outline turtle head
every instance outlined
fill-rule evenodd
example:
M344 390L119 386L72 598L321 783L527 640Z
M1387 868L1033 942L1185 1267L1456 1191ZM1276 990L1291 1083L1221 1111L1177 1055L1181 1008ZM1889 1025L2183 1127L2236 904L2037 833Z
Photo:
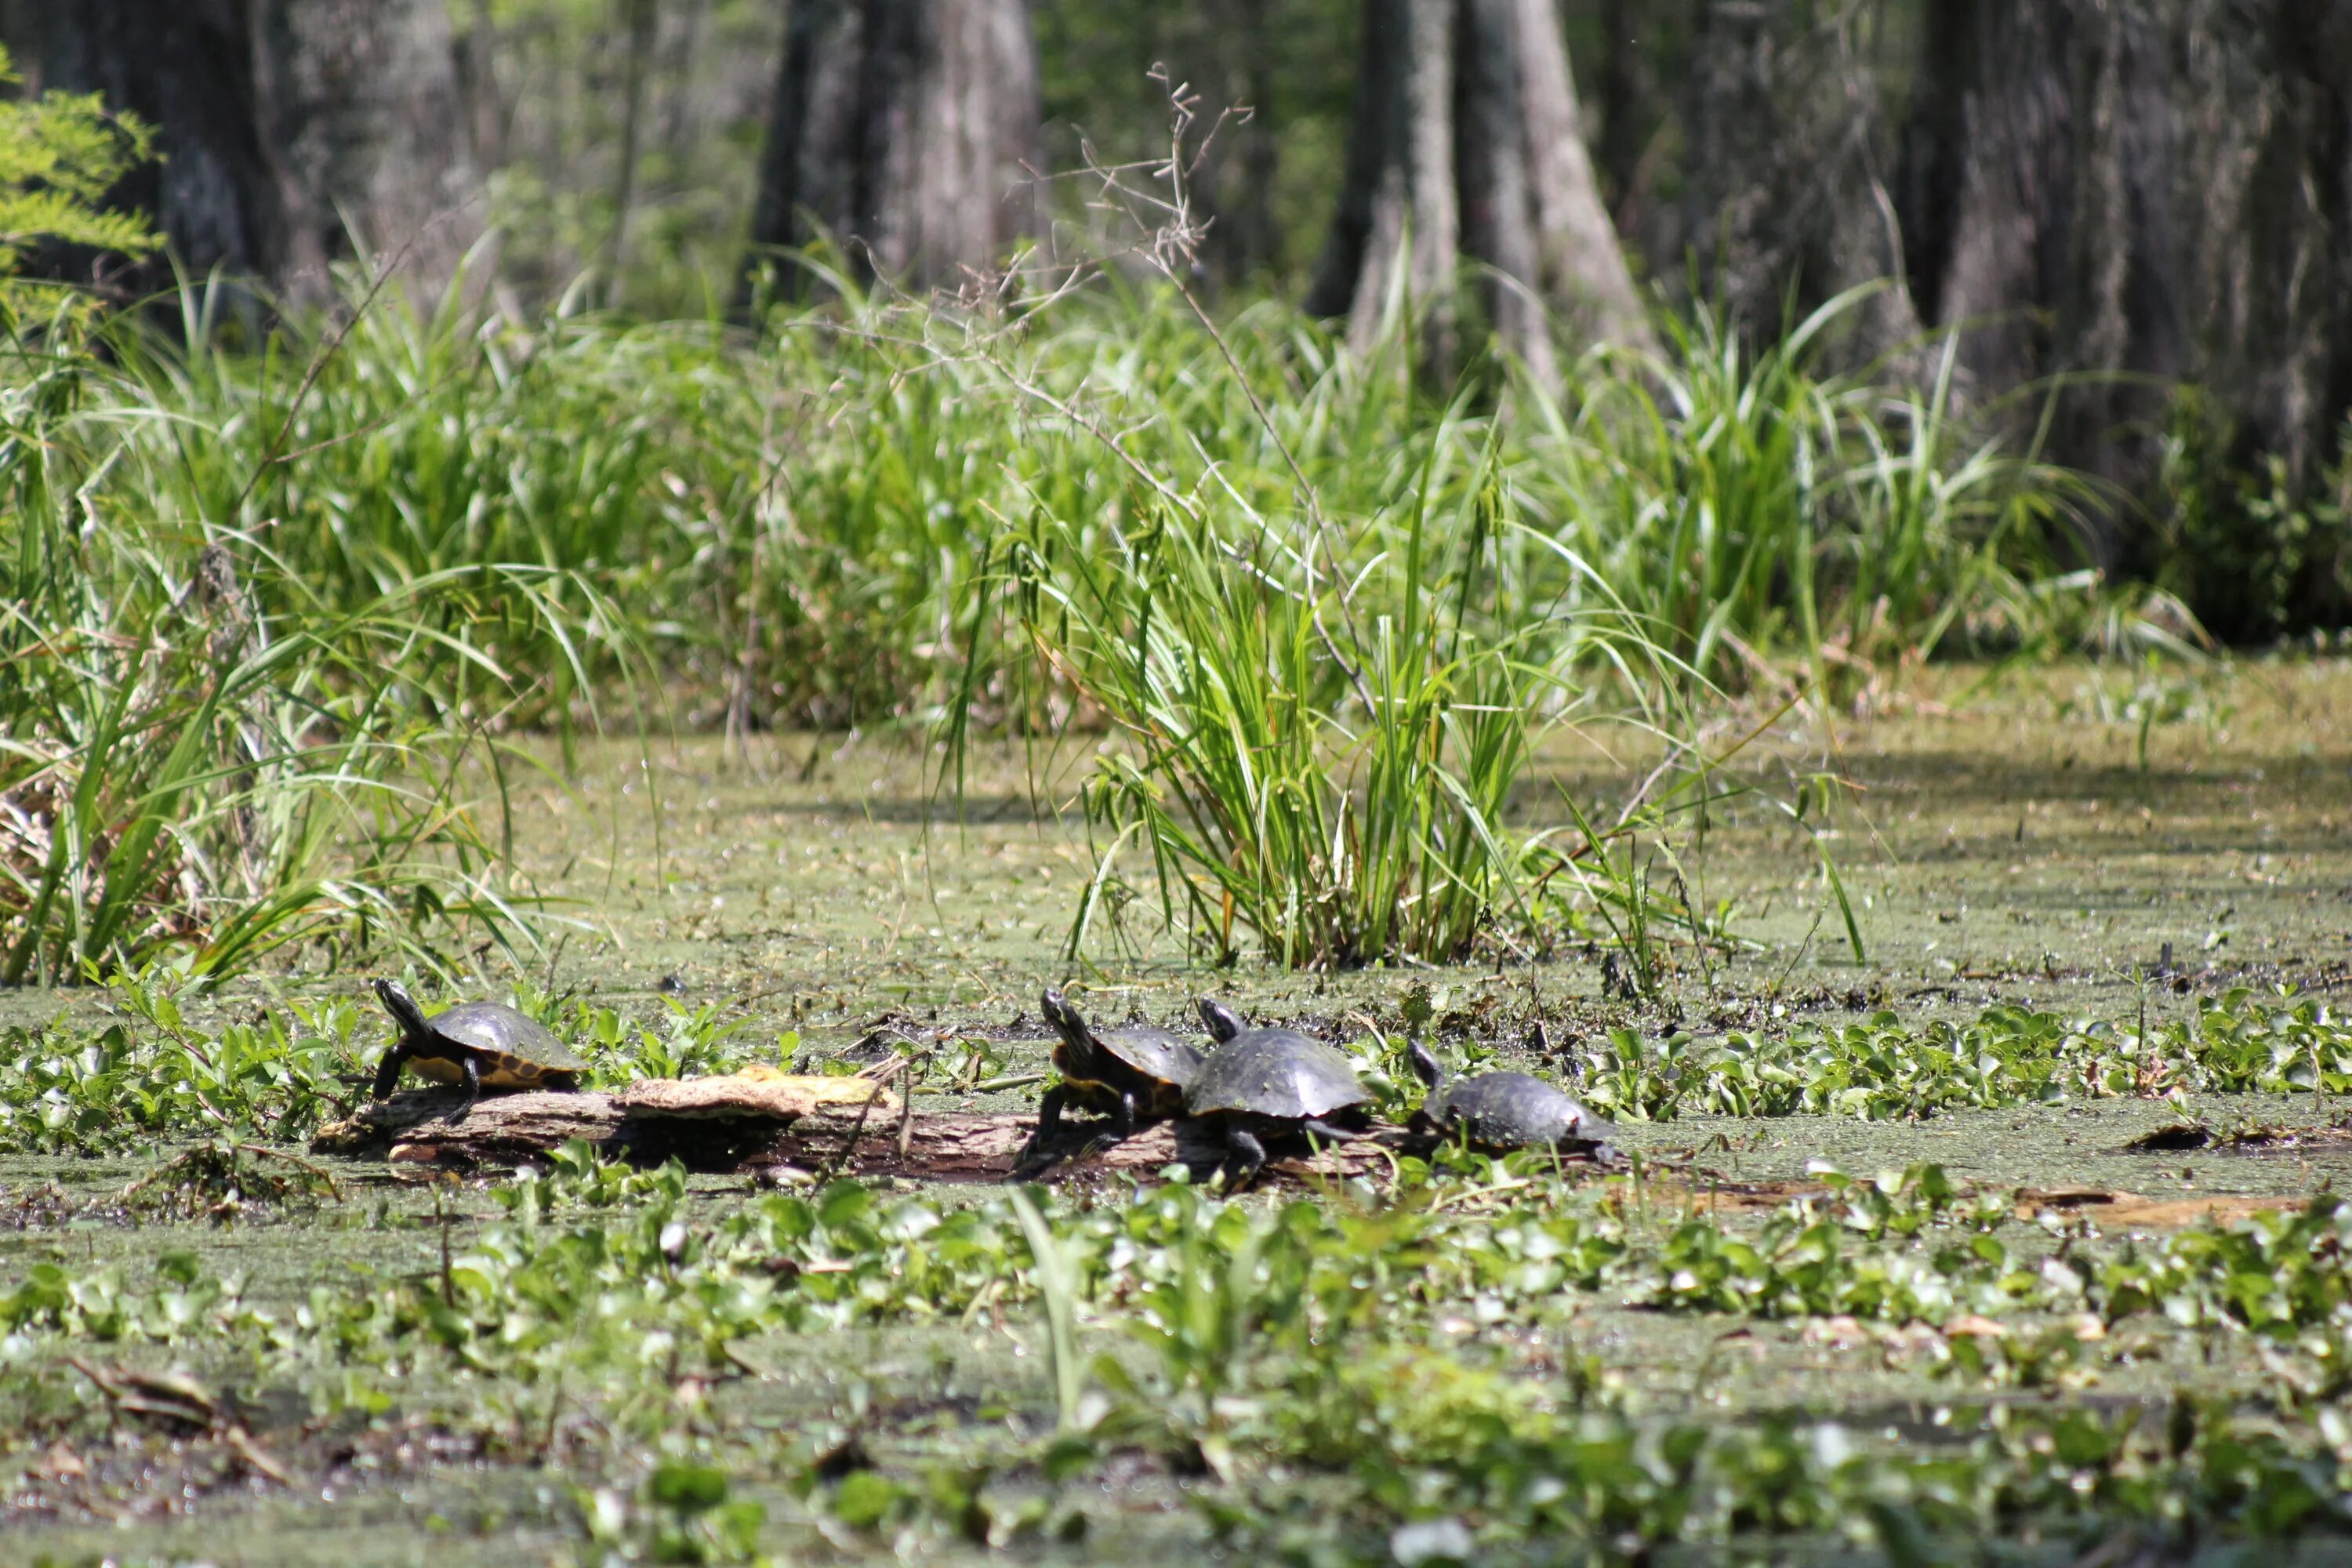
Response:
M1196 999L1196 1010L1203 1025L1212 1037L1220 1043L1230 1041L1242 1033L1246 1026L1242 1018L1234 1009L1211 997L1202 996Z
M1091 1034L1083 1017L1068 1002L1063 992L1050 986L1042 991L1040 1013L1070 1048L1079 1051L1091 1051L1093 1043Z
M1433 1093L1442 1091L1446 1086L1450 1076L1433 1055L1418 1037L1408 1040L1408 1058L1413 1071Z
M406 1035L422 1036L428 1031L422 1009L407 991L396 981L380 977L373 983L381 1003Z

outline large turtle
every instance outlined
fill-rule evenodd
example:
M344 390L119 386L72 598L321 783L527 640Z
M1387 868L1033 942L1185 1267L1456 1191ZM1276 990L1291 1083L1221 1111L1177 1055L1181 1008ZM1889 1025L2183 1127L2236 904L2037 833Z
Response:
M1063 1080L1042 1096L1036 1130L1022 1159L1024 1165L1056 1134L1064 1110L1071 1105L1111 1117L1119 1138L1131 1136L1139 1125L1182 1112L1185 1089L1200 1068L1203 1054L1168 1031L1148 1026L1096 1030L1057 990L1047 988L1042 997L1042 1014L1060 1036L1051 1058Z
M1615 1131L1612 1125L1551 1084L1525 1073L1498 1070L1455 1081L1421 1041L1413 1039L1407 1049L1412 1068L1431 1090L1413 1117L1413 1130L1426 1144L1460 1136L1473 1148L1489 1153L1532 1148L1579 1148L1604 1156L1614 1153L1607 1142Z
M1370 1098L1344 1053L1294 1031L1248 1026L1224 1005L1202 997L1197 1007L1211 1034L1223 1042L1211 1053L1184 1094L1187 1118L1218 1127L1231 1156L1239 1164L1229 1184L1237 1188L1252 1181L1268 1158L1267 1143L1287 1143L1304 1137L1341 1142L1362 1137Z
M513 1007L483 1002L459 1004L428 1018L404 987L389 979L377 979L373 985L381 1001L402 1030L401 1038L384 1052L373 1089L376 1100L389 1098L404 1065L413 1065L420 1076L442 1084L463 1083L467 1101L455 1115L461 1119L483 1089L572 1089L587 1067L546 1027Z

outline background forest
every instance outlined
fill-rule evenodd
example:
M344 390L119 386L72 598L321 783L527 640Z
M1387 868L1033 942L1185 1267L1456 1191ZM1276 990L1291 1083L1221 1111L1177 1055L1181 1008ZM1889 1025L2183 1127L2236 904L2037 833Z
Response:
M1074 956L1144 889L1196 948L1227 960L1251 943L1295 966L1440 959L1674 914L1701 945L1706 915L1602 850L1710 799L1705 738L1743 702L1823 716L1881 711L1927 660L2161 651L2332 637L2351 604L2352 5L1849 0L1639 6L1528 0L1305 0L1160 7L996 0L281 0L17 2L0 10L21 74L8 131L12 322L27 379L6 453L16 668L0 784L0 979L57 978L164 951L209 972L308 943L356 950L441 926L527 930L510 817L464 805L473 769L542 766L520 739L624 729L882 731L934 741L949 794L981 741L1115 733L1081 791L1098 859L1067 941ZM1669 748L1616 824L1512 822L1546 737L1605 713Z
M2342 237L2352 201L2346 112L2352 25L2342 5L2147 0L2120 5L1999 0L1567 1L1556 18L1574 78L1561 80L1549 5L1502 0L1216 0L1162 7L1076 0L775 4L766 0L276 0L252 10L114 0L64 6L11 0L0 22L33 89L94 89L161 126L170 153L121 193L156 213L184 268L254 273L296 301L331 292L324 266L362 247L446 269L478 234L499 236L477 279L519 320L563 297L652 317L738 309L748 245L874 239L888 273L919 287L1002 260L1022 229L1063 258L1119 247L1076 171L1168 156L1167 89L1181 85L1195 114L1189 192L1200 287L1223 309L1265 295L1332 317L1360 310L1371 200L1385 168L1402 175L1422 294L1459 258L1531 285L1578 343L1641 337L1638 303L1706 310L1767 337L1853 284L1886 281L1842 324L1835 358L1929 375L1931 334L1958 328L1957 403L1996 411L2019 442L2102 483L2057 548L2074 563L2171 589L2217 637L2254 640L2339 619L2346 605L2344 413L2352 401L2352 279ZM1531 350L1509 288L1490 295L1462 342ZM952 213L948 186L1006 196L1022 166L1058 176L993 214ZM926 96L968 111L929 129L904 106ZM930 148L893 166L880 130L895 114L902 148ZM929 203L927 240L885 209ZM932 89L971 66L962 98ZM118 287L160 282L160 261Z

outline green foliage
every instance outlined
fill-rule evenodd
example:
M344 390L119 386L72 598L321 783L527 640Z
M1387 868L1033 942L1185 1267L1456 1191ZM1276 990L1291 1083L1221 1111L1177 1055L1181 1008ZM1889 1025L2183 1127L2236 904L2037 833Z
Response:
M2299 1330L2341 1323L2352 1300L2352 1278L2347 1275L2347 1243L2352 1241L2352 1216L2340 1198L2324 1194L2299 1210L2259 1213L2227 1226L2193 1226L2148 1249L2128 1247L2117 1257L2066 1261L2044 1270L2054 1293L2079 1292L2085 1305L2111 1321L2136 1312L2158 1311L2181 1326L2229 1326L2284 1339Z
M1252 932L1270 958L1290 966L1342 966L1391 958L1461 959L1490 925L1539 939L1538 879L1559 858L1503 823L1503 810L1530 756L1530 714L1557 691L1557 678L1467 621L1489 618L1490 545L1509 523L1493 482L1471 492L1468 516L1423 528L1432 475L1425 470L1408 509L1403 574L1388 593L1353 592L1316 564L1318 541L1244 513L1227 533L1196 508L1172 504L1101 553L1076 523L1045 521L1013 542L1015 597L1028 638L1122 730L1131 747L1102 760L1086 791L1088 817L1112 839L1070 934L1077 952L1127 839L1142 840L1166 913L1187 921L1196 944L1223 962L1234 956L1236 929ZM1459 539L1458 558L1438 562L1440 538Z
M531 621L533 574L493 565L423 575L328 603L257 542L161 505L191 477L180 424L63 315L16 361L0 412L0 506L13 524L0 538L0 984L66 983L165 958L186 975L226 976L304 942L355 952L385 939L431 964L435 937L470 929L504 942L530 930L529 896L509 880L498 821L484 826L460 790L460 773L478 768L503 786L510 754L482 732L508 678L448 614L478 584L494 622Z
M614 1554L606 1561L704 1565L740 1564L758 1561L758 1541L767 1510L755 1501L730 1498L731 1483L723 1472L710 1466L672 1460L655 1467L633 1499L612 1488L582 1489L578 1500L589 1541Z
M1939 1110L2059 1103L2071 1099L2201 1092L2352 1092L2352 1025L2327 1001L2284 993L2267 999L2242 987L2200 999L2195 1018L2158 1021L2144 1040L2126 1026L1998 1004L1963 1025L1939 1020L1920 1028L1886 1011L1844 1026L1807 1022L1777 1037L1734 1030L1712 1045L1681 1033L1656 1042L1623 1028L1581 1048L1583 1094L1596 1109L1624 1119L1662 1120L1684 1113L1753 1116L1829 1113L1878 1120L1930 1114Z
M2203 626L2226 642L2269 640L2287 633L2340 626L2352 606L2352 423L2344 427L2335 464L2323 473L2296 477L2279 454L2244 454L2235 432L2210 398L2192 387L2175 391L2160 451L2150 564L2156 584L2178 596Z
M1951 405L1954 347L1947 344L1931 384L1895 395L1867 378L1825 374L1813 368L1819 342L1871 289L1843 294L1752 350L1739 332L1705 309L1666 321L1664 355L1638 361L1602 352L1578 368L1557 401L1538 389L1526 395L1550 438L1531 444L1530 458L1550 470L1526 488L1547 512L1547 543L1572 571L1571 603L1602 603L1630 616L1693 676L1732 687L1778 684L1772 656L1793 656L1817 698L1838 702L1946 645L2044 639L2053 623L2027 584L2066 542L2063 531L2087 494L2079 478L1972 435Z
M139 257L152 252L161 241L140 216L101 209L102 200L124 174L153 156L153 132L131 115L110 112L98 95L50 91L37 99L0 96L0 279L13 273L29 249L43 242L58 242ZM22 85L7 50L0 46L0 95Z
M158 1138L224 1132L241 1137L299 1139L356 1092L344 1080L361 1067L357 1009L349 1004L285 1005L253 1023L232 1023L211 1034L190 1027L172 994L142 979L121 976L109 986L117 1022L86 1036L58 1026L0 1031L0 1149L92 1154L152 1145Z
M780 1498L846 1530L995 1543L1084 1528L1057 1489L1139 1448L1205 1472L1192 1490L1215 1531L1265 1555L1318 1561L1507 1560L1536 1546L1616 1563L1661 1545L1841 1538L1900 1554L2032 1523L2134 1521L2160 1532L2279 1536L2346 1524L2337 1503L2352 1429L2310 1405L2347 1314L2341 1205L2195 1228L2152 1246L2070 1234L2036 1259L1992 1237L2001 1213L1925 1165L1864 1182L1820 1170L1826 1190L1744 1233L1697 1219L1660 1231L1559 1187L1517 1179L1491 1189L1407 1179L1385 1202L1360 1191L1274 1207L1217 1199L1181 1183L1076 1209L1019 1193L979 1201L890 1198L859 1184L699 1208L679 1171L620 1173L575 1145L506 1196L507 1215L418 1275L320 1282L295 1301L261 1304L185 1254L165 1254L146 1279L44 1261L0 1298L0 1364L31 1376L75 1345L147 1342L228 1352L310 1388L323 1411L382 1412L391 1389L438 1389L535 1430L560 1401L654 1451L636 1479L584 1487L577 1500L590 1542L622 1554L697 1563L746 1562L765 1545L778 1505L737 1490L761 1461L696 1389L730 1369L758 1369L761 1338L884 1320L950 1320L1038 1300L1046 1308L1047 1388L1007 1392L1048 1412L1041 1435L979 1465L883 1462L815 1429ZM1938 1412L1942 1442L1891 1441L1827 1421L1771 1418L1707 1426L1633 1408L1595 1361L1570 1352L1558 1376L1534 1378L1448 1339L1441 1321L1571 1323L1578 1298L1622 1289L1632 1302L1747 1316L1801 1313L1939 1322L1979 1301L2027 1314L2095 1311L2111 1325L2145 1313L2260 1331L2295 1363L2275 1416L2178 1401L2165 1413L2001 1406ZM1945 1374L2027 1386L2067 1373L2084 1352L2080 1332L2053 1328L1995 1352L1958 1333L1940 1341ZM877 1433L877 1414L853 1400L854 1430ZM1002 1480L1021 1470L1045 1480L1015 1496ZM833 1334L788 1340L800 1357Z

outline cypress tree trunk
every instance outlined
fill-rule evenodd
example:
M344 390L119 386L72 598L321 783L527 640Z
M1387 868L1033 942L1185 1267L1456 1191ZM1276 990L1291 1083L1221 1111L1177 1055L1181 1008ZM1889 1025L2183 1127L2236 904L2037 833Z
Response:
M1349 317L1351 341L1363 344L1399 301L1399 285L1424 310L1423 353L1441 380L1458 359L1457 266L1465 257L1490 268L1478 298L1496 337L1546 378L1553 367L1545 306L1567 311L1580 332L1610 341L1643 341L1647 323L1581 141L1577 104L1552 0L1368 0L1344 188L1307 305L1318 314Z
M2053 456L2110 479L2126 495L2147 496L2161 462L2169 381L2179 376L2208 389L2235 435L2229 461L2278 454L2291 491L2305 492L2336 451L2352 385L2352 6L2300 0L2174 0L2127 5L2094 0L1935 0L1906 136L1904 213L1909 275L1927 320L1966 328L1961 360L1980 399L2062 374L2074 376L2061 398ZM2093 543L2101 565L2128 565L2141 542L2127 511L2106 515Z
M1791 305L1801 314L1853 285L1884 278L1894 287L1866 300L1848 320L1853 358L1868 358L1917 337L1918 318L1904 283L1902 237L1893 194L1895 134L1882 106L1875 79L1882 46L1869 12L1801 0L1700 0L1696 9L1681 116L1688 143L1680 212L1656 238L1664 254L1695 256L1703 270L1706 297L1752 332L1775 332Z
M130 176L116 199L152 211L183 262L199 276L215 267L264 280L285 298L319 298L330 289L324 264L348 251L347 214L371 248L405 252L411 274L442 276L480 228L473 173L463 148L450 30L442 0L77 0L43 16L43 79L48 86L95 91L157 125L163 161ZM167 283L170 273L159 264L139 279L140 287Z
M755 246L799 246L827 234L849 246L857 265L915 287L937 286L996 262L1014 239L1034 227L1030 173L1039 162L1039 91L1027 0L796 0L791 14L751 236Z
M46 86L101 93L109 104L135 112L157 127L163 158L131 173L114 196L120 204L150 212L183 262L198 276L219 265L234 272L271 279L288 241L282 184L269 150L263 143L252 39L243 6L227 0L82 0L43 17L43 79ZM128 285L142 290L163 282L165 271L151 265Z

